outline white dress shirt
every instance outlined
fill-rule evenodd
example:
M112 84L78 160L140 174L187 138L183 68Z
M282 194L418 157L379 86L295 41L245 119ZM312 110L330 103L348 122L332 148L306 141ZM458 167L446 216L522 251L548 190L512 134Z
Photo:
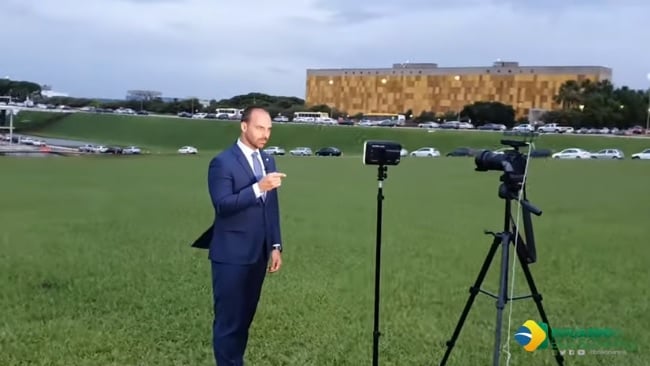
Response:
M237 143L238 147L240 148L247 160L252 171L254 172L253 159L253 155L252 157L253 152L258 152L258 159L262 168L262 176L266 175L265 167L263 163L261 155L258 149L252 149L246 145L238 138ZM265 196L264 192L261 192L258 182L253 185L253 188L256 198L261 198L259 197Z

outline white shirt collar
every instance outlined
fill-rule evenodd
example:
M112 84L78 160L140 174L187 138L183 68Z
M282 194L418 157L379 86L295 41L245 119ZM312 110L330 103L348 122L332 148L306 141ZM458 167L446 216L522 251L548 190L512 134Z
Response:
M252 153L257 151L258 153L258 155L260 155L258 149L252 149L246 145L238 138L237 143L238 146L242 151L247 158L251 158L252 157Z

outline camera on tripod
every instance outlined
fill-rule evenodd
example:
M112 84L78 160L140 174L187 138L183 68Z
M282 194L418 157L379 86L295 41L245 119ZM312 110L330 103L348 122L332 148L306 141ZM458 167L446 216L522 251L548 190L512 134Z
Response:
M508 146L512 148L501 153L496 153L488 150L484 150L476 156L475 161L476 166L475 171L502 171L503 173L499 181L503 182L499 187L499 197L503 199L516 201L522 206L522 217L526 241L520 240L520 244L517 248L521 255L526 259L528 263L534 263L536 260L536 248L531 213L540 216L542 212L527 201L525 186L525 179L527 163L527 157L518 150L529 145L527 141L507 140L501 140L501 144ZM523 197L519 198L519 191L523 190Z
M507 150L502 153L497 153L487 150L483 151L475 157L476 171L503 171L504 173L501 180L508 185L511 191L518 191L521 187L526 169L527 161L526 157L518 149L529 145L529 143L524 141L508 140L501 140L501 144L512 147L512 150Z
M400 143L392 141L365 141L363 148L363 165L378 165L382 166L389 165L398 165L400 161L402 147Z
M528 163L528 158L518 150L522 147L531 146L530 142L511 140L501 140L502 144L513 148L500 153L485 150L475 156L476 171L498 171L503 172L500 178L501 183L498 190L499 197L505 200L503 230L499 232L485 231L485 234L493 235L493 241L491 247L474 284L470 289L470 295L450 340L446 342L447 348L440 365L445 365L460 333L462 327L477 294L481 293L486 294L496 299L497 317L493 355L493 365L498 366L501 355L502 313L507 302L531 297L535 301L542 320L545 324L549 324L546 314L541 303L542 296L538 292L528 265L537 261L531 214L540 216L543 212L528 201L526 190ZM530 296L509 297L507 293L509 253L510 244L515 244L517 258L520 262L531 292ZM484 279L499 246L501 249L501 263L498 295L490 293L480 288ZM517 202L521 210L526 241L524 241L519 232L518 224L511 212L512 202ZM563 359L549 326L548 336L559 366L563 366Z
M507 150L502 153L496 153L486 150L485 150L475 157L476 171L487 171L491 170L498 171L502 171L511 173L524 174L526 163L526 157L519 152L519 148L529 146L529 143L524 141L510 140L501 140L501 144L512 147L512 150Z
M375 262L375 283L374 306L373 345L373 366L378 366L379 342L380 333L379 328L379 308L380 286L381 246L383 199L383 182L387 177L388 165L398 165L400 161L402 147L400 143L392 141L374 141L370 140L365 142L363 146L363 165L377 165L377 171L378 188L377 195L377 212Z

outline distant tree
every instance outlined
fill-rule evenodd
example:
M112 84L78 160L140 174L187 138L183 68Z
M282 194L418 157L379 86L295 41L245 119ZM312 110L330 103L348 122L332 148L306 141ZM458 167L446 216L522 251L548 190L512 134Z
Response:
M560 88L555 98L556 103L560 106L559 110L546 112L542 119L545 123L560 123L574 127L587 127L591 128L608 127L626 128L643 123L647 115L648 103L648 93L640 90L632 90L625 86L617 88L608 80L594 82L588 79L580 82L573 80L566 81Z
M515 117L515 111L513 107L499 102L477 102L465 106L461 111L461 117L471 119L472 123L476 125L481 125L487 123L500 123L510 127L514 125Z
M422 111L420 115L414 118L416 121L421 122L430 121L434 121L436 120L436 116L435 112L431 111Z
M26 98L37 99L40 95L42 89L40 85L36 83L27 81L17 81L4 78L6 79L0 79L0 96L9 96L15 99L20 100L25 100Z

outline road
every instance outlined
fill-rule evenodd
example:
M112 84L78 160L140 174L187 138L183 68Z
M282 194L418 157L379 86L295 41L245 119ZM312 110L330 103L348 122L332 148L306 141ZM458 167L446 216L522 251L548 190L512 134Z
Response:
M50 146L58 146L76 148L85 144L102 145L99 143L84 141L65 139L49 138L37 136L20 134L15 134L12 136L19 137L29 137L36 140L40 140L45 141L46 144Z

